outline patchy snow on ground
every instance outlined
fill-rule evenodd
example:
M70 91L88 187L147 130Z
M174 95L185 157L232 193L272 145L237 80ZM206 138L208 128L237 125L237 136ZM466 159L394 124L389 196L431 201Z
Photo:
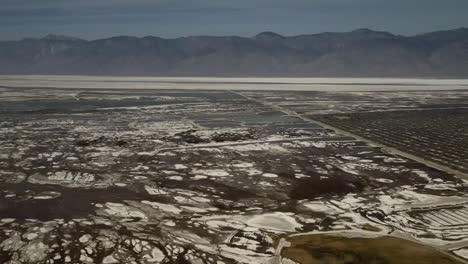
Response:
M156 209L170 213L176 214L180 214L182 211L182 210L175 206L169 204L165 204L156 202L146 201L146 200L141 202L144 204L146 204Z
M178 181L182 181L183 179L183 177L179 176L171 176L167 179Z
M187 169L188 167L182 164L175 164L174 167L177 171L178 170Z
M199 130L194 132L193 134L200 137L204 139L208 139L214 136L225 133L234 134L242 136L248 136L250 133L248 129L246 128L220 128L222 129L210 130Z
M267 264L271 263L272 256L269 254L258 253L250 250L238 248L230 247L226 245L222 245L219 247L220 253L222 256L230 259L234 259L237 263L248 264L252 263L261 264Z
M451 252L455 253L454 254L467 260L468 260L468 248L464 248L460 249L457 250Z
M426 180L430 183L432 180L426 172L419 170L413 170L412 172L417 175L417 176L422 178Z
M145 185L144 187L148 194L153 195L162 195L167 194L167 192L159 188L147 186Z
M46 195L37 195L39 196L34 196L33 199L40 200L47 200L56 198L57 197Z
M190 206L182 206L180 207L186 211L192 212L195 213L205 213L209 211L203 208L201 208Z
M262 171L260 171L256 169L250 168L252 169L245 170L245 172L247 172L249 176L258 175L258 174L262 174Z
M259 151L278 152L289 152L289 150L279 145L275 144L262 143L259 143L255 144L237 145L229 146L225 146L222 148L229 150L241 152Z
M206 225L212 228L219 229L229 228L233 230L241 230L247 227L246 225L239 220L234 219L230 219L233 217L229 216L213 216L211 217L201 218L201 220L204 220Z
M143 220L147 220L147 216L142 212L134 208L124 205L125 204L107 202L105 205L108 208L103 211L107 213L107 214L119 217L130 218L139 218Z
M448 190L454 191L458 190L454 187L457 187L453 184L444 184L439 183L435 184L426 184L424 187L424 188L432 190Z
M393 180L381 178L374 179L378 182L385 183L393 183L394 181Z
M59 171L48 177L49 180L60 181L73 182L77 182L84 183L93 182L95 179L94 175L87 173L80 173L82 172L75 173L64 171Z
M254 163L242 162L243 163L238 163L230 165L233 167L240 168L250 168L254 166Z
M192 173L198 175L204 175L214 177L226 177L231 175L226 171L221 169L208 169L204 170L198 169L194 169L196 170L192 170Z
M193 127L189 122L177 121L163 121L159 122L134 122L129 124L129 127L137 129L141 131L154 132L161 131L165 131L163 132L169 131L173 134L174 134L192 129L193 129Z
M276 178L279 176L277 174L269 173L263 173L262 175L263 177L272 178Z
M404 190L400 190L402 191L398 192L399 195L404 197L407 200L415 202L424 203L436 202L441 198L438 196L418 193L412 190L408 189Z
M331 215L344 212L340 209L335 206L332 205L324 202L318 201L314 201L312 202L308 202L301 204L312 211L321 213L325 213Z
M246 222L247 225L267 230L278 231L293 232L302 227L302 225L297 222L292 213L274 212L260 215L256 215L248 219Z
M325 148L327 146L326 142L312 142L311 145L316 148Z

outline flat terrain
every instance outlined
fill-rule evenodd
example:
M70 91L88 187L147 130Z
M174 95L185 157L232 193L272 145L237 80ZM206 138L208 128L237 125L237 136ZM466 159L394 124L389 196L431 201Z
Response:
M356 237L345 237L325 235L304 235L287 238L291 245L282 251L282 256L300 263L320 264L343 263L349 263L374 264L378 263L411 264L442 263L446 264L459 263L452 258L433 249L413 242L393 237L386 237L384 236L376 238Z
M419 91L351 92L344 93L298 92L291 94L287 92L278 92L273 96L259 92L249 92L248 95L267 103L275 105L286 111L293 112L310 119L319 121L378 143L404 151L431 162L445 166L456 171L460 175L468 177L468 152L465 148L468 144L468 92L464 90L440 92L442 91L423 92Z
M309 257L321 253L315 238L299 243L289 239L295 235L314 235L340 232L371 233L376 249L375 255L362 251L362 243L343 239L339 250L349 249L353 260L375 256L380 261L414 255L413 263L429 257L450 263L462 262L468 247L468 188L465 181L450 172L388 151L372 142L373 138L360 132L362 126L389 131L384 138L396 138L403 132L395 132L386 124L407 125L409 130L423 126L421 138L433 134L434 149L448 140L455 140L453 146L441 150L448 155L463 155L464 137L455 124L466 124L467 91L330 91L289 91L137 89L130 82L129 89L33 88L0 88L0 233L0 263L279 263L308 262ZM431 112L426 119L411 115L400 115L415 121L400 121L395 116L403 110L412 113ZM394 243L408 244L414 251L392 253ZM432 113L447 113L430 126ZM402 147L405 152L419 140L415 138ZM361 115L349 128L341 124ZM414 152L429 160L431 152ZM317 119L340 129L321 126ZM327 249L339 254L331 241ZM287 237L286 241L277 241L277 237ZM448 137L436 136L444 132ZM454 164L454 159L444 165Z
M317 119L329 124L395 148L402 149L407 152L434 162L439 163L459 171L468 175L468 152L466 148L468 145L468 107L466 108L457 108L411 111L402 111L362 113L347 115L329 115L317 117Z
M242 90L310 91L400 91L417 90L424 91L433 90L437 91L468 89L468 79L426 79L382 78L253 78L240 78L186 77L128 77L57 75L0 75L0 86L6 87L53 88L98 89L121 89L125 90L142 89L157 89L161 90L170 89L197 90Z

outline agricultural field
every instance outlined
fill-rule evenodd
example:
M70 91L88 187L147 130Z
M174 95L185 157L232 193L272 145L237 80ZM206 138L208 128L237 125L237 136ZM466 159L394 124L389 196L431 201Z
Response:
M310 119L321 122L377 143L403 151L438 165L446 167L461 175L468 175L468 151L466 151L468 144L468 92L461 90L455 91L441 91L423 92L417 91L399 92L337 92L333 93L313 92L300 92L295 95L286 93L263 97L262 93L251 93L251 96L255 97ZM287 98L285 101L280 98Z
M445 109L406 111L378 112L350 114L348 115L329 115L319 116L318 120L383 144L400 149L433 162L443 165L463 173L468 173L468 152L466 147L468 146L468 108L451 108Z
M468 91L398 92L241 91L221 90L138 89L16 88L2 87L0 91L0 247L0 263L214 263L396 263L404 257L408 263L424 263L430 259L442 263L466 263L468 259L468 185L466 180L451 172L388 150L372 141L388 144L415 130L422 132L403 145L390 145L461 172L466 172L466 135Z

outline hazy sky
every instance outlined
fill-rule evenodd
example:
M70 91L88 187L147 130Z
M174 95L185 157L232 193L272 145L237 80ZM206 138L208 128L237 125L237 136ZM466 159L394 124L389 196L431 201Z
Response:
M406 35L468 26L468 0L0 0L0 39L19 39L25 37L40 37L49 33L62 34L90 39L121 35L175 37L191 35L232 35L251 36L263 31L273 31L286 35L290 35L328 31L346 31L364 27Z

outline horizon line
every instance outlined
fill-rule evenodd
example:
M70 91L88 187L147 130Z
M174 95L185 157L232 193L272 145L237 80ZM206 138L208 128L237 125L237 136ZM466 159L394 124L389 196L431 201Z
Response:
M49 37L66 38L79 40L86 41L95 41L114 38L124 37L141 39L148 38L157 38L167 40L175 40L184 38L205 37L236 37L241 38L252 39L262 34L274 34L284 38L287 38L303 36L309 36L325 34L343 34L356 32L361 31L368 31L376 33L383 33L392 35L398 37L414 37L439 32L447 32L461 30L468 30L468 26L462 26L454 28L439 30L429 31L421 33L408 35L400 34L396 34L390 31L381 30L364 27L352 30L346 31L327 31L312 33L304 33L292 35L288 35L282 34L272 31L262 31L252 36L246 36L230 34L222 35L216 35L218 34L210 35L205 34L197 35L191 35L175 37L160 37L156 35L145 35L141 36L133 35L114 35L109 37L95 38L92 39L88 38L76 37L72 35L67 34L63 34L49 33L42 37L25 37L18 39L4 40L0 40L0 42L12 42L28 40L43 40Z

